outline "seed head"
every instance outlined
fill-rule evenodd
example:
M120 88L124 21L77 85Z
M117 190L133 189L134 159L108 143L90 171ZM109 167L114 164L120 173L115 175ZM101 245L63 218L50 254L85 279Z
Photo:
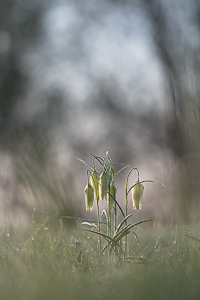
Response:
M142 208L142 204L141 203L143 194L144 186L140 183L139 183L135 185L132 190L133 204L133 208L136 209L140 209Z

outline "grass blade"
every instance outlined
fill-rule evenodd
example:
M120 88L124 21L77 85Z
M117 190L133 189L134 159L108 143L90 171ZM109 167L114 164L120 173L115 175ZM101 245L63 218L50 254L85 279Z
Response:
M90 168L94 171L94 167L89 164L85 161L84 160L77 157L77 159Z
M108 192L107 192L109 195L114 201L118 207L120 211L121 212L123 217L125 218L125 215L121 207L116 199Z
M116 176L122 171L130 165L127 165L123 167L118 171L113 175Z
M129 217L133 215L135 213L132 213L130 214L124 218L124 219L117 227L116 231L114 232L114 236L116 236L116 235L119 231L123 224L127 221Z
M97 222L99 221L90 219L79 218L71 216L61 216L61 218L65 219L63 218L71 219L83 222L95 223L99 223ZM103 224L107 225L107 223L100 221L101 224Z
M147 220L140 221L138 222L133 224L129 224L120 232L115 236L115 239L118 241L131 232L130 229L133 229L131 228L135 227L140 224L151 221L153 220L149 219ZM134 231L133 233L135 234Z
M107 245L105 245L101 252L102 255L103 253L103 252L107 249L110 244L111 246L111 250L115 247L117 246L122 252L125 256L125 252L124 251L120 245L120 243L119 245L116 241L114 245L113 246L111 241L108 241Z
M104 159L103 161L102 157L93 155L94 154L88 153L93 157L103 166L104 164Z
M109 239L111 242L115 242L112 238L105 234L95 231L88 229L83 229L84 231L88 231L94 233L103 237L108 241Z
M200 239L197 238L190 235L186 235L186 237L188 237L193 240L198 242L199 243L200 243Z

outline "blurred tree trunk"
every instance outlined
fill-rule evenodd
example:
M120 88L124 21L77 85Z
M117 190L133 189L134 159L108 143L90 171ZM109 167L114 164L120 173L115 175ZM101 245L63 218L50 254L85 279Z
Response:
M179 171L173 179L174 181L178 180L179 193L175 192L176 200L180 200L177 208L181 213L184 219L190 219L189 212L192 206L199 202L200 180L200 160L198 154L200 150L200 103L199 99L200 93L199 85L200 73L200 61L199 57L200 49L200 35L196 36L195 48L186 32L187 26L182 18L182 23L177 22L175 14L179 12L173 12L175 18L172 18L169 12L166 8L166 3L158 0L143 0L146 12L150 21L152 28L154 42L156 46L156 50L162 64L166 81L167 95L169 106L169 110L168 121L166 125L166 133L168 146L172 149L175 156L179 161L177 165L181 165L175 169ZM192 8L194 24L189 25L200 29L200 6L198 1L195 1ZM169 9L171 4L167 4ZM180 10L183 9L180 5ZM188 9L190 8L188 2Z

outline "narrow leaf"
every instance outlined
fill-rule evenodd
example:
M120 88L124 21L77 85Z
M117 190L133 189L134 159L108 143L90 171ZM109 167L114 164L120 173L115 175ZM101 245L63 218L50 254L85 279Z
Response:
M123 217L125 218L125 215L121 207L116 199L108 192L107 192L109 195L114 201L118 207L120 211L121 212Z
M77 157L77 159L87 166L93 170L94 170L94 167L89 164L85 161L84 160Z
M99 156L96 156L90 153L88 153L92 156L103 166L104 162L103 158Z
M94 223L98 223L98 221L96 220L89 219L79 218L71 216L61 216L61 218L73 219L78 221L85 222ZM107 223L101 221L100 223L103 224L107 225Z
M188 237L193 240L198 242L199 243L200 243L200 239L197 238L189 235L185 235Z
M113 242L109 241L108 241L107 245L105 245L101 252L101 254L107 249L109 245L111 245L111 250L116 246L121 250L123 254L125 254L124 250L122 248L119 244L115 242L113 246L111 243Z
M107 240L109 240L113 242L115 242L112 238L105 234L98 232L88 229L82 229L85 231L89 231L89 232L97 234L103 237Z
M127 215L117 227L116 231L114 232L114 236L118 233L123 224L127 221L129 217L130 217L135 213L130 213L132 214Z
M93 223L86 222L82 222L82 225L85 225L90 226L96 228L98 228L97 225L96 225Z
M122 171L130 165L127 165L123 167L118 171L113 175L116 176Z
M140 221L134 224L130 224L128 225L120 232L115 236L115 239L118 241L131 232L130 229L140 224L151 221L153 220L148 219L150 220L146 220Z

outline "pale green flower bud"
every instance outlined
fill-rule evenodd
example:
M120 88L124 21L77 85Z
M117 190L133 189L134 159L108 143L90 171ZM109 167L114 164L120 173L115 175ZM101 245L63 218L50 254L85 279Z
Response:
M116 200L116 194L117 190L114 184L111 184L109 194L110 192L109 199L109 210L111 210L113 206L114 200L115 198Z
M100 195L100 199L103 200L106 196L109 185L109 175L105 172L103 172L100 176L100 184L99 189Z
M94 191L93 187L89 184L87 184L84 190L85 194L85 198L86 210L90 210L91 212L92 208L94 199Z
M96 171L95 170L92 174L91 179L92 185L94 190L95 198L98 202L99 198L99 188L100 174Z
M133 208L136 209L140 209L142 208L142 204L141 203L143 194L144 186L140 183L139 183L135 185L132 190L133 204Z

